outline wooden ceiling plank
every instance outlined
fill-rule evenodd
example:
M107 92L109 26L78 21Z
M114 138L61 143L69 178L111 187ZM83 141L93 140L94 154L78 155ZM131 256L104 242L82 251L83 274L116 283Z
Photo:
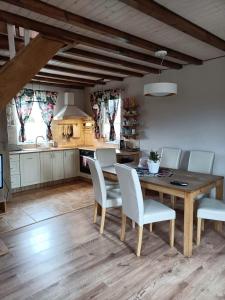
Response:
M0 70L0 112L7 104L39 71L55 54L64 45L62 42L54 40L39 35L30 42L27 46L20 50L14 58L6 63ZM45 51L42 50L45 49Z
M112 75L101 73L92 72L80 70L78 70L70 68L53 65L47 64L44 68L48 70L52 70L66 73L70 73L76 75L81 75L89 77L93 77L101 79L106 79L118 81L123 81L124 78L122 77Z
M33 79L36 80L38 80L48 82L52 82L61 84L72 85L77 86L75 85L82 86L80 85L85 86L93 87L94 85L95 84L81 83L71 82L71 81L59 79L46 77L44 76L42 76L38 74L36 75L35 75Z
M100 54L88 51L75 48L72 48L65 51L63 52L66 53L78 56L85 58L94 59L102 62L113 63L126 67L143 71L149 73L157 74L159 73L159 69L153 68L145 65L134 63L130 61L127 61L112 57L107 56Z
M57 55L53 57L52 60L74 65L79 66L101 70L109 72L116 73L120 74L133 76L137 77L141 77L145 76L141 73L140 73L133 71L117 68L97 64L89 62L83 61L76 59L58 55Z
M52 82L47 82L39 80L34 79L30 81L32 82L30 83L39 84L37 85L42 85L53 86L62 88L77 89L84 89L84 86L77 86L65 84L60 84Z
M95 32L112 37L119 41L155 52L155 51L163 49L167 50L169 56L177 59L183 61L190 63L196 64L200 64L203 62L201 60L186 54L180 52L152 42L122 31L89 19L67 11L60 8L44 2L35 0L5 0L5 2L13 4L29 10L66 23L84 28L90 31Z
M47 24L35 21L31 19L20 16L16 14L10 13L0 9L0 21L7 21L12 23L18 26L21 26L25 28L37 31L48 36L63 40L67 43L72 43L74 42L88 45L89 46L101 49L108 50L120 55L159 65L161 65L161 59L155 57L148 54L146 54L126 48L116 45L105 42L85 36L69 31L64 30ZM180 69L182 68L182 65L168 60L164 60L163 65L164 66L169 68Z
M159 4L152 0L119 0L126 4L166 24L193 37L219 49L225 51L225 40L224 40L213 34L201 27L195 24L181 16L175 13L164 6Z

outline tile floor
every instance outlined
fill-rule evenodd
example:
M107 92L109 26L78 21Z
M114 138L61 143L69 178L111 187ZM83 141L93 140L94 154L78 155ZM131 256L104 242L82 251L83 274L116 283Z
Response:
M14 194L12 200L7 203L7 213L0 217L0 233L1 233L16 229L47 219L79 209L85 207L92 205L94 201L94 196L91 184L81 181L74 182L33 190L23 192Z

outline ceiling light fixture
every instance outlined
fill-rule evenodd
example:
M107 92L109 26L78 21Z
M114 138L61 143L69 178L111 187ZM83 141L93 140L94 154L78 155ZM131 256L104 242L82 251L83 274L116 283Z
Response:
M160 97L176 95L177 93L177 85L176 83L164 82L157 82L155 83L149 83L144 85L144 96L151 96ZM161 63L161 67L162 66L164 58L166 57L168 51L162 50L155 52L155 56L162 59ZM159 77L160 79L160 75L161 71L159 71Z

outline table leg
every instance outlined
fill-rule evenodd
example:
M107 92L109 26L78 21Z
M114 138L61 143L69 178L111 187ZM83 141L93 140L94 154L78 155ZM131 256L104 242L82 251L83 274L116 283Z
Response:
M185 256L190 257L192 256L193 240L193 215L194 199L192 193L185 193L184 202L184 244L183 253Z
M221 181L221 179L217 181L216 184L216 199L221 200L223 200L223 178ZM222 222L217 222L219 221L215 222L215 230L219 232L222 232Z

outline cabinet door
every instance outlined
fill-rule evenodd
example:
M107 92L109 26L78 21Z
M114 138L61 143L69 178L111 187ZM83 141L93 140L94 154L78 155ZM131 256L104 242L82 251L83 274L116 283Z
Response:
M40 158L39 153L32 153L28 154L21 154L20 157L21 180L21 186L24 186L36 184L40 183Z
M63 151L55 151L52 153L53 157L53 180L60 180L64 178L64 164Z
M41 177L41 183L48 182L52 181L53 177L52 166L52 152L44 152L40 153L40 159Z
M64 177L67 178L75 177L76 175L75 158L75 150L65 150L64 153Z

